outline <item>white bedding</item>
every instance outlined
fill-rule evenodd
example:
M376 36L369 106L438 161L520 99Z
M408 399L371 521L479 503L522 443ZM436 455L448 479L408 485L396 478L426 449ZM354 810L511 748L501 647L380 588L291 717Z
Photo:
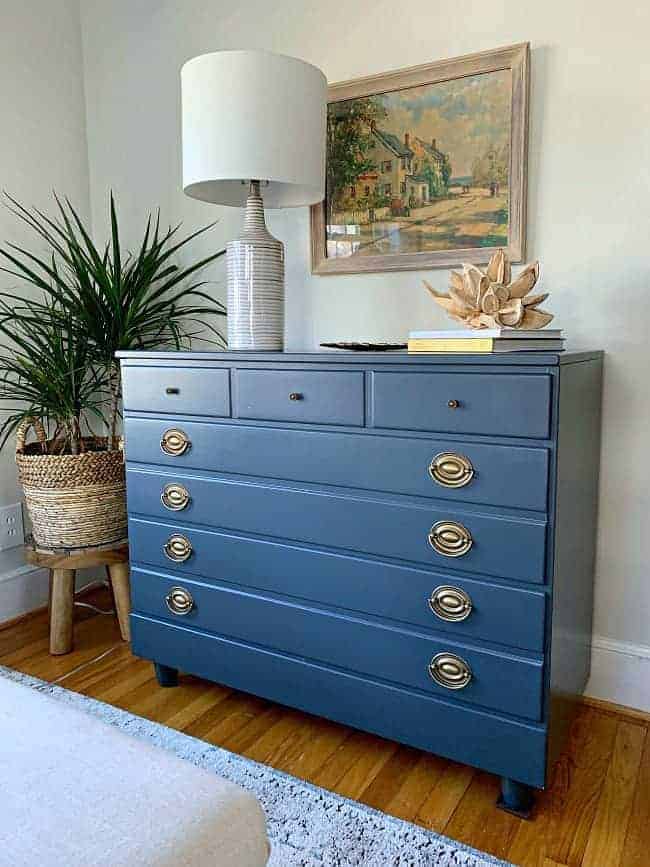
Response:
M265 817L254 795L155 746L149 746L92 717L25 686L0 678L0 865L17 867L169 867L262 867L267 863L268 851Z

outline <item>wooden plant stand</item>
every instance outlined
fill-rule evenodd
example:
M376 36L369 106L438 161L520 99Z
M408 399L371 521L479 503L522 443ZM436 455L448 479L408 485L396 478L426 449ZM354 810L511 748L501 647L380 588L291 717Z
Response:
M109 545L72 549L55 550L40 548L31 540L26 543L26 559L30 564L50 569L50 655L61 655L71 652L73 643L73 616L76 570L101 566L105 566L112 591L122 639L128 642L130 638L129 616L130 610L129 553L127 540L123 539Z

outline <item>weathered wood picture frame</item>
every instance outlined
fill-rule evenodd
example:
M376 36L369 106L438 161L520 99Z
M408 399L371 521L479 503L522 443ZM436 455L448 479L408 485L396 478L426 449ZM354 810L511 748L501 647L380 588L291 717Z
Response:
M328 192L324 202L311 207L311 238L312 272L321 275L446 268L464 263L486 263L497 249L506 249L511 262L522 262L525 254L529 68L529 43L521 44L331 85L328 92ZM437 149L436 138L424 140L404 130L402 136L381 131L369 111L365 131L354 158L371 167L360 177L362 198L353 200L352 211L345 211L345 199L336 214L330 192L333 183L329 156L334 146L329 120L348 110L348 119L354 103L362 109L381 103L381 111L387 116L385 105L400 99L412 106L414 99L428 100L427 104L440 103L440 95L458 105L463 89L499 85L502 109L501 132L503 146L475 158L471 176L452 177L454 156ZM381 151L393 147L395 159L372 164L370 154L376 152L375 138ZM403 178L396 177L398 184L380 183L393 177L382 173L395 165L403 168ZM443 207L448 210L456 205L458 217L442 217ZM434 168L442 178L441 188L434 187ZM356 196L356 181L345 190L349 196ZM497 214L499 224L496 228L486 218ZM417 176L418 164L428 173ZM452 240L448 244L444 233L450 231ZM358 110L350 123L358 123ZM436 92L431 85L443 85ZM390 195L395 186L397 195Z

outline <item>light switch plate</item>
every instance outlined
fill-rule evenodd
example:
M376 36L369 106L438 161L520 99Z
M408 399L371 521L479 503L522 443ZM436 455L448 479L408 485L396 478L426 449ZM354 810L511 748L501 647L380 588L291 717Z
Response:
M15 547L20 546L24 544L24 531L22 509L22 505L19 503L6 506L0 508L0 550L4 550Z

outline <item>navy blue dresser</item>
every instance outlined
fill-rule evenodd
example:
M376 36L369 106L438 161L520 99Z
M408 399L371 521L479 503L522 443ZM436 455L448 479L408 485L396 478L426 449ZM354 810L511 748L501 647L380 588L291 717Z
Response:
M525 814L533 787L544 787L548 768L561 745L575 698L583 691L589 672L593 572L597 510L602 362L601 353L518 353L483 356L380 354L129 353L122 353L132 594L133 652L155 662L160 683L173 686L179 669L490 771L502 777L502 806Z

